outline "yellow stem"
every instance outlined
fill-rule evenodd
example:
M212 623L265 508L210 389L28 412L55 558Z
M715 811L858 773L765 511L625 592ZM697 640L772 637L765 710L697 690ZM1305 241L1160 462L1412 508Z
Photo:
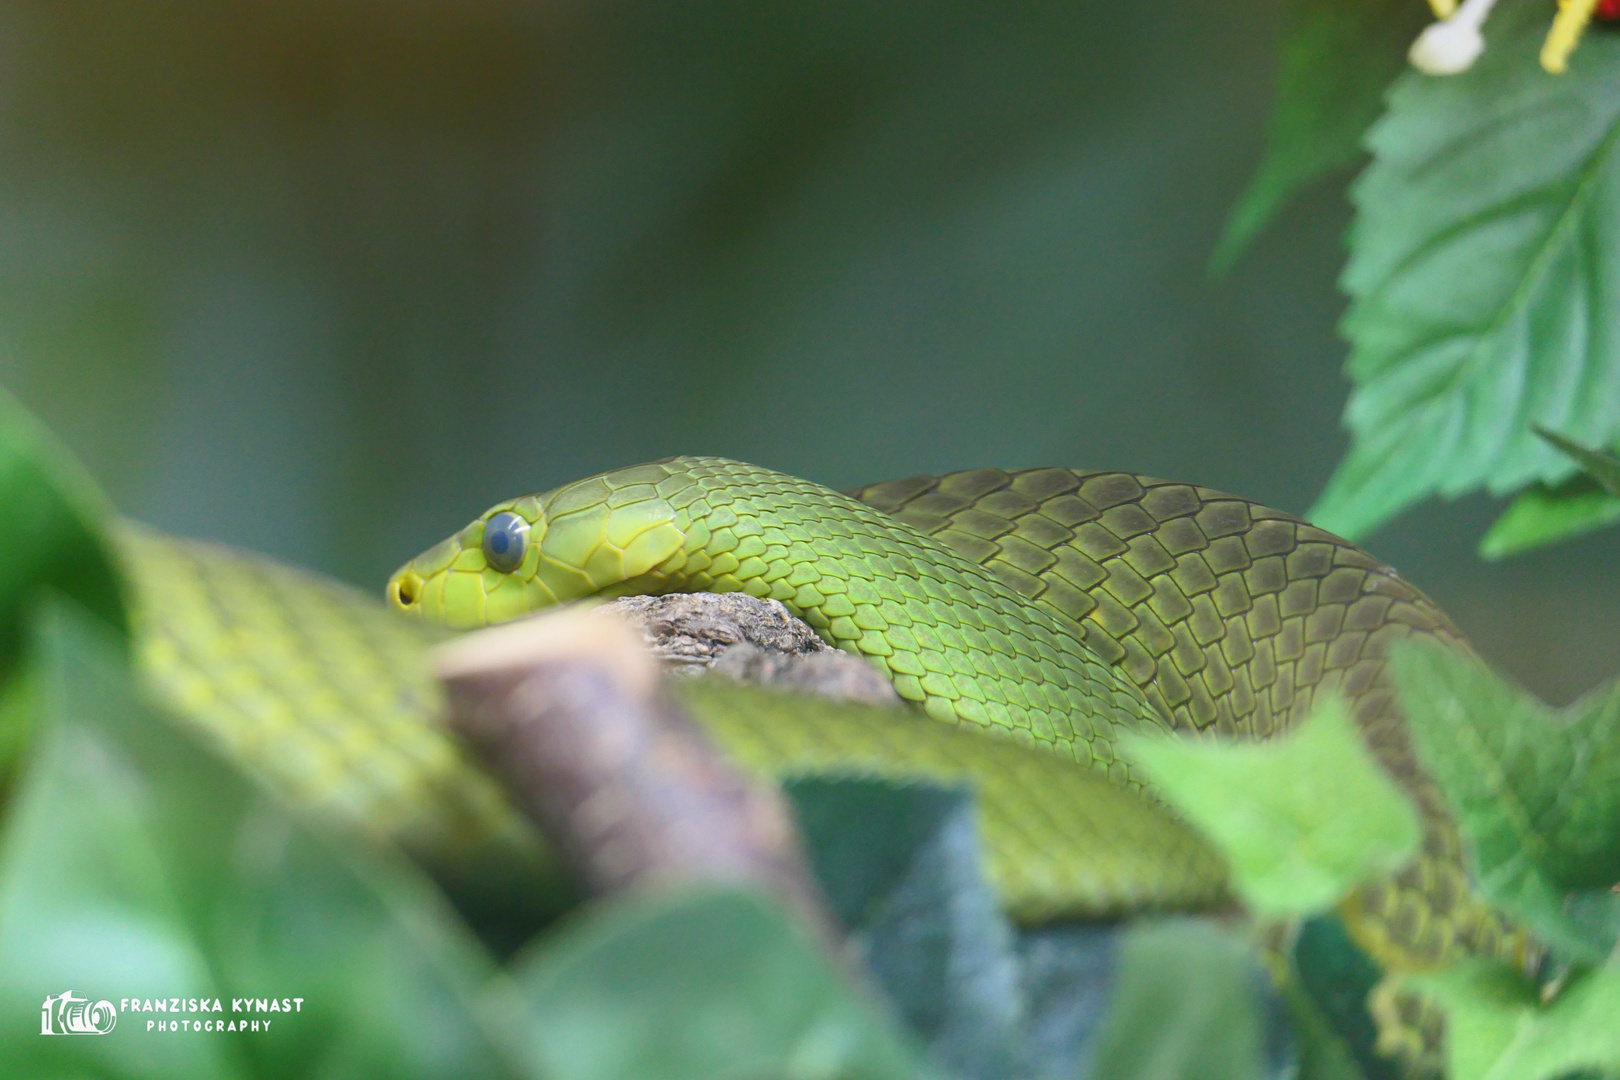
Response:
M1551 74L1562 74L1567 70L1568 58L1576 47L1594 11L1598 0L1560 0L1558 11L1540 54L1541 65Z

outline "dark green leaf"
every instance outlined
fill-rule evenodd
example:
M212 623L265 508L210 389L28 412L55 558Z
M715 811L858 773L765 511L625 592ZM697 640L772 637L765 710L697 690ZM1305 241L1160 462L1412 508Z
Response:
M1024 1009L1022 1056L1026 1074L1035 1080L1069 1080L1082 1075L1094 1051L1095 1037L1115 991L1119 943L1126 934L1125 923L1062 923L1021 929L1018 944Z
M1601 968L1575 977L1550 1004L1541 1005L1536 990L1517 971L1478 962L1440 973L1409 977L1409 983L1441 1004L1447 1015L1447 1075L1450 1080L1546 1080L1591 1071L1610 1077L1620 1073L1620 963L1612 960Z
M1583 473L1555 485L1539 482L1526 489L1492 525L1481 540L1478 551L1483 558L1495 559L1529 550L1588 532L1620 520L1620 498L1608 492L1592 477Z
M982 870L973 799L966 791L865 779L797 780L788 787L813 866L859 953L907 1026L923 1040L933 1061L950 1074L970 1080L997 1080L1010 1074L1019 1058L1019 1025L1024 1013L1013 933Z
M0 1053L8 1078L65 1076L200 1078L275 1076L474 1078L518 1075L498 1027L519 1004L490 983L494 966L462 931L425 880L407 865L329 837L318 839L236 773L194 744L189 733L139 704L112 632L72 604L50 607L38 640L40 724L0 848L0 1014ZM24 1018L38 1017L44 998L69 990L113 1003L121 1013L107 1036L42 1037ZM219 998L223 1012L145 1012L125 1007L123 999L168 999ZM245 1021L270 1019L269 1028L255 1032L148 1031L147 1022ZM293 1012L234 1012L236 997L302 999Z
M1365 877L1400 866L1420 841L1418 819L1408 799L1369 755L1342 699L1327 695L1293 734L1266 744L1222 744L1137 736L1123 745L1144 766L1168 800L1218 844L1230 863L1238 892L1255 912L1268 916L1307 914L1328 908Z
M1585 940L1602 944L1620 942L1620 896L1612 887L1577 890L1562 894L1560 898L1560 918Z
M1116 989L1116 955L1124 931L1116 924L1058 924L1012 930L982 872L972 799L964 791L870 779L798 779L787 785L811 861L856 950L907 1026L923 1040L934 1063L953 1077L978 1078L1024 1077L1030 1080L1069 1080L1083 1072L1095 1051L1098 1032Z
M1531 929L1559 958L1588 964L1598 962L1613 949L1620 926L1620 899L1606 890L1563 891L1551 882L1546 874L1524 860L1502 866L1495 877L1482 882L1481 888L1495 905L1510 913Z
M1492 673L1473 657L1438 645L1409 641L1392 652L1392 669L1419 756L1442 790L1468 843L1481 889L1494 903L1526 920L1543 938L1588 961L1600 958L1613 945L1605 916L1573 913L1567 893L1604 888L1620 879L1620 687L1609 686L1564 709L1553 709Z
M1230 213L1210 266L1214 273L1224 274L1282 207L1306 186L1329 174L1352 166L1363 158L1362 137L1382 109L1384 91L1405 66L1405 51L1427 17L1424 5L1407 0L1293 0L1289 5L1289 25L1282 43L1275 102L1269 124L1265 154L1254 177Z
M15 684L26 614L45 586L72 597L114 627L126 628L121 581L106 532L112 513L98 491L67 453L9 394L0 388L0 805L29 737L31 688Z
M1377 1029L1367 1006L1368 996L1385 973L1354 943L1338 915L1329 913L1304 920L1297 933L1291 955L1293 977L1284 991L1301 1045L1301 1080L1401 1080L1395 1061L1376 1052Z
M113 515L100 493L63 448L4 391L0 389L0 679L16 660L22 637L25 618L41 586L48 586L74 599L115 627L123 628L126 624L120 579L106 533Z
M1331 1025L1313 1002L1294 991L1287 994L1290 1020L1299 1043L1299 1065L1294 1080L1368 1080L1356 1057L1352 1054L1344 1039Z
M773 904L746 892L698 890L624 901L594 910L540 942L513 967L534 1011L528 1046L535 1067L553 1080L722 1080L726 1078L915 1078L920 1075L913 1054L834 970L817 946Z
M835 917L847 928L858 927L914 869L919 850L936 838L946 820L972 800L965 792L921 783L903 784L878 779L806 777L790 779L782 786L792 805L806 852Z
M1310 515L1321 526L1351 537L1363 535L1415 500L1437 493L1451 497L1482 487L1501 495L1536 481L1558 482L1573 473L1573 464L1533 434L1529 424L1540 423L1591 445L1611 445L1620 434L1620 343L1611 314L1620 307L1620 38L1589 33L1564 76L1549 78L1536 61L1550 13L1538 2L1503 4L1488 24L1489 48L1471 71L1448 79L1406 74L1391 92L1389 114L1368 133L1375 159L1352 192L1359 213L1351 234L1352 257L1342 282L1354 301L1342 327L1353 344L1347 370L1356 385L1345 415L1355 442Z
M1177 920L1133 927L1121 942L1114 998L1098 1034L1092 1080L1255 1080L1265 1074L1267 1016L1263 991L1267 978L1252 947L1242 937L1203 921Z
M1555 432L1533 424L1534 432L1575 461L1612 496L1620 497L1620 459L1610 453L1586 447Z

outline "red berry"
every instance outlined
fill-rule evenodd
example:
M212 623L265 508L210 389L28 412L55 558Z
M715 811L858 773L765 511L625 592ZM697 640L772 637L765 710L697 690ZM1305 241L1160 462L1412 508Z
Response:
M1599 0L1595 7L1593 16L1597 21L1610 22L1620 21L1620 0Z

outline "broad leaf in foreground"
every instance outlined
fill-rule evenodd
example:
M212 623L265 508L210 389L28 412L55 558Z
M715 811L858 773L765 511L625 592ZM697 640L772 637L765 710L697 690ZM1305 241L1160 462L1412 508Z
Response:
M1392 1059L1376 1053L1377 1029L1367 1005L1369 994L1383 977L1383 970L1354 942L1338 913L1329 912L1303 919L1295 932L1289 970L1281 988L1301 1044L1300 1080L1401 1080L1401 1072Z
M1268 1054L1268 1031L1279 1017L1267 1014L1266 977L1253 946L1240 934L1203 921L1171 920L1132 927L1121 942L1113 1001L1099 1031L1090 1075L1095 1080L1257 1080L1270 1074L1267 1058L1279 1056L1277 1046Z
M0 1057L8 1080L92 1075L109 1079L303 1076L473 1079L523 1076L504 1026L521 1006L502 990L490 961L415 868L332 837L316 837L249 782L139 702L113 633L70 603L50 608L39 640L37 698L43 716L0 841L0 1013ZM44 998L69 990L111 1003L121 1013L106 1037L41 1038L37 1019ZM166 1000L220 999L221 1012L131 1010L124 1000ZM275 1000L272 1013L237 1010L235 998ZM261 1030L243 1031L231 1025L269 1020Z
M1405 66L1405 51L1427 17L1424 5L1409 0L1294 0L1289 5L1289 25L1282 43L1275 102L1269 122L1265 154L1252 180L1232 209L1211 262L1212 272L1224 274L1286 203L1313 181L1357 163L1365 155L1361 138L1382 110L1384 91Z
M1620 38L1589 34L1564 77L1549 77L1536 62L1548 12L1539 2L1502 4L1490 23L1490 47L1471 71L1451 78L1404 75L1390 95L1390 111L1367 136L1375 159L1352 191L1358 214L1351 235L1352 256L1342 282L1354 301L1342 327L1353 345L1347 369L1355 385L1346 413L1354 445L1309 516L1321 526L1351 537L1364 535L1412 502L1436 493L1451 497L1482 487L1499 495L1538 481L1557 483L1575 472L1575 464L1532 434L1535 422L1589 445L1612 445L1620 426L1620 285Z
M1022 1047L1020 1023L1036 1014L1024 1001L1014 933L983 870L974 800L967 790L851 778L797 778L786 785L811 864L839 923L850 933L850 944L887 995L900 1019L923 1041L934 1063L960 1080L996 1080L1011 1074L1047 1075L1032 1047Z
M538 1072L555 1080L708 1080L719 1077L860 1077L872 1080L917 1080L919 1064L911 1051L834 969L821 949L774 904L751 893L709 888L613 902L588 911L577 922L545 936L516 961L514 971L533 1010L528 1039L529 1056Z
M1264 744L1215 743L1139 736L1124 743L1126 751L1144 766L1167 800L1217 843L1230 862L1237 890L1251 909L1263 917L1308 914L1328 908L1366 877L1400 867L1416 849L1420 833L1416 810L1366 750L1341 697L1326 695L1302 724L1286 737Z
M1620 880L1620 687L1611 685L1564 709L1554 709L1490 672L1473 657L1427 643L1405 642L1392 651L1392 670L1419 757L1444 793L1468 844L1481 890L1494 903L1524 920L1544 939L1579 959L1598 961L1613 946L1616 913L1608 887Z

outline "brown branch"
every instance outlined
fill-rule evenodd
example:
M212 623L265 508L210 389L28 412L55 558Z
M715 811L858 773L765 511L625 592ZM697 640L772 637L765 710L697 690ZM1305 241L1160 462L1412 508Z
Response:
M600 612L564 611L468 635L439 648L438 669L449 696L453 725L505 785L519 807L551 838L595 895L678 882L705 881L747 883L772 892L801 914L831 944L839 939L802 860L790 812L778 790L734 769L665 690L655 662L631 627Z

